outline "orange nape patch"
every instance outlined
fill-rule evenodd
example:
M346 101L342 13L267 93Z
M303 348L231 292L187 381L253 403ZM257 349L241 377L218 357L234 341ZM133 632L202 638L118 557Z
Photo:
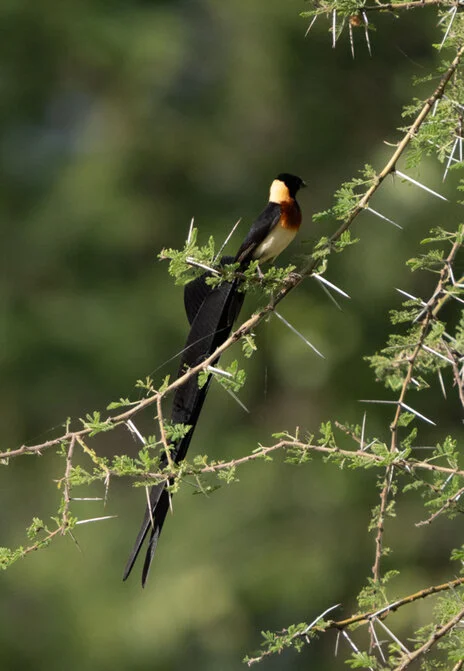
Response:
M281 206L281 215L279 224L286 229L293 230L297 231L301 225L302 219L301 211L298 204L294 199L290 202L282 202L280 208Z

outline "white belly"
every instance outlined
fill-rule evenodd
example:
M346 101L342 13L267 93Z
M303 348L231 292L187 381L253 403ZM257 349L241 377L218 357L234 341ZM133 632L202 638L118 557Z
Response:
M253 258L261 262L265 262L278 256L293 240L296 235L297 231L296 229L284 228L280 225L277 225L256 249L253 255Z

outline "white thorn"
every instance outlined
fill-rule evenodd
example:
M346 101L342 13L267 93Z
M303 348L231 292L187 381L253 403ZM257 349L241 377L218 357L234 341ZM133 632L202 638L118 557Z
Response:
M240 222L241 222L241 218L239 218L232 228L219 250L215 258L216 263L219 258L221 253L231 238Z
M364 449L364 442L365 428L367 412L364 412L362 425L360 443L360 448L362 452Z
M344 291L331 282L327 280L324 276L320 275L314 272L312 276L322 283L325 284L341 295L349 299L350 299L350 296Z
M436 423L426 417L408 405L403 402L402 401L399 405L404 409L410 412L420 418L424 421L436 427Z
M438 144L434 143L430 140L426 140L428 144L429 144L434 147L440 150L443 148ZM459 160L455 158L453 158L452 161L458 163L459 163Z
M447 38L450 31L456 15L457 11L457 5L450 10L451 17L446 31L443 39L440 45L439 50L440 52Z
M144 437L137 428L134 423L131 419L130 419L126 421L126 425L130 432L138 438L141 443L145 445L146 441Z
M464 300L459 297L451 292L445 292L445 295L449 296L455 300L459 302L464 304Z
M302 339L317 355L324 359L325 357L311 342L285 319L281 314L274 310L273 314L277 316L288 328Z
M448 14L449 14L453 11L454 7L450 8L452 9L447 10L447 11L440 19L437 24L437 27L441 25L446 19ZM444 97L447 98L446 94Z
M442 491L444 490L450 481L451 481L455 474L453 473L451 473L446 479L442 485L440 489Z
M419 313L413 320L412 323L415 323L420 320L425 313L426 313L429 308L428 304L426 304L426 307L422 310Z
M387 217L372 208L368 206L365 209L370 212L382 219L390 223L396 227L402 230L403 230L403 227Z
M358 402L368 403L381 404L398 405L402 408L408 411L422 419L426 422L432 425L436 426L435 422L429 419L414 409L403 402L396 401L382 400L371 400L363 399Z
M390 636L401 648L409 657L410 653L409 651L406 647L380 619L376 618L375 617L375 621L380 624L383 628Z
M194 217L192 217L188 233L187 241L187 245L190 244L192 237L194 222Z
M337 633L335 647L334 654L335 658L338 654L338 650L340 637L340 630L338 630Z
M434 450L436 449L435 446L412 446L412 449L417 450Z
M340 607L341 604L337 604L328 608L322 613L315 618L303 631L302 633L305 634L320 620L328 613Z
M319 283L319 285L325 293L331 300L340 311L342 311L342 308L338 302L335 298L323 283Z
M360 653L359 649L352 640L349 636L347 632L343 629L341 633L347 640L353 650L358 654ZM373 671L372 667L366 667L370 669L370 671Z
M306 38L314 24L316 20L318 15L316 14L313 18L309 25L307 30L305 34L305 38Z
M383 404L398 405L398 401L386 400L375 400L369 399L371 400L365 399L361 399L357 402L367 403L378 404Z
M384 663L386 663L386 659L384 655L383 651L376 633L373 621L369 619L369 626L378 649L381 657Z
M426 306L427 304L421 299L405 291L398 288L395 289L400 293L413 300L420 301L421 305Z
M333 36L332 43L332 47L335 48L336 44L336 11L334 8L332 15L332 28Z
M207 370L212 373L215 373L222 376L229 378L234 378L233 374L227 371L211 366L207 366Z
M215 269L211 267L196 261L191 257L187 257L186 260L188 264L197 267L201 268L216 275L220 275L220 273Z
M84 520L80 520L76 522L76 526L79 525L96 522L110 519L114 519L118 517L117 515L113 515L111 516L107 516L88 519Z
M397 174L402 178L412 183L435 196L445 201L448 201L448 199L417 181L405 174L397 170L396 169L396 174Z
M365 446L365 447L363 451L366 451L373 445L377 443L377 439L374 439L372 442Z
M70 497L69 501L103 501L104 499L100 497Z
M454 153L456 149L458 142L459 138L457 136L451 150L445 170L443 177L443 181L445 181L448 172L450 167L450 165L453 159Z
M353 61L355 58L354 42L353 37L353 29L351 23L349 23L349 37L351 50Z
M363 18L365 26L364 25L366 43L368 48L369 54L372 58L372 56L370 41L368 31L368 25L369 25L366 13L363 9L362 14Z
M250 411L240 399L232 390L225 387L222 388L232 397L243 410L249 414L250 414Z
M422 344L422 349L423 349L432 354L433 354L447 362L453 364L453 361L449 358L439 352L440 351L435 350L424 344L423 346Z

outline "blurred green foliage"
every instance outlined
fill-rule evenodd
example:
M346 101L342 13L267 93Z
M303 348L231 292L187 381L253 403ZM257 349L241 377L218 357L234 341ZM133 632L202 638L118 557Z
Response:
M333 51L327 23L320 18L305 41L304 3L273 0L96 1L4 0L0 5L0 220L1 224L0 424L1 450L48 438L51 428L131 393L136 380L151 373L160 380L177 369L171 357L182 348L188 330L181 293L156 257L162 247L182 247L193 215L203 245L211 234L220 242L240 216L244 219L230 248L234 249L267 198L268 182L282 169L301 174L310 184L300 199L306 222L297 242L283 256L282 265L309 250L309 242L333 231L334 222L311 223L311 213L331 206L333 192L365 163L380 166L388 153L382 141L396 141L402 106L412 99L411 76L428 72L437 57L429 44L440 39L434 10L377 17L370 59L362 32L355 30L356 58L352 59L346 34ZM118 519L77 528L75 545L68 537L14 565L2 578L0 665L5 669L163 670L241 668L242 657L259 646L259 632L314 618L330 604L342 603L346 616L356 607L352 600L370 570L374 549L367 527L379 493L369 473L344 473L317 459L297 469L276 460L272 464L252 463L239 473L240 482L204 498L182 488L175 501L175 515L167 523L147 589L142 593L136 578L123 585L120 576L144 507L144 492L125 482L111 482L108 503L76 503L82 516L118 515ZM257 329L258 353L243 362L248 380L241 397L251 411L247 416L217 384L206 404L191 450L218 458L238 457L271 440L272 432L296 427L313 430L329 416L360 423L363 411L357 399L382 395L363 357L383 347L389 330L388 309L400 306L394 286L424 295L431 286L404 267L431 226L459 218L458 206L441 204L426 194L392 179L375 198L375 207L405 227L403 233L366 213L353 226L362 241L331 261L328 276L353 297L338 311L313 280L293 292L280 311L326 354L322 361L273 317ZM33 516L48 520L60 501L54 480L62 476L62 462L46 452L42 457L21 458L1 470L1 545L20 546ZM411 505L388 528L388 544L395 549L395 589L400 595L447 577L451 541L444 520L429 529L413 527L421 513ZM342 668L343 660L333 659L334 635L266 663L268 669ZM458 407L423 395L423 411L441 417L440 429L430 429L430 440L438 440L460 422ZM101 455L138 450L129 433L120 432L99 437ZM421 166L421 179L444 193L453 193L454 174L441 186L442 167L433 160ZM389 425L390 407L367 408L370 433ZM150 413L139 426L148 435L154 430ZM96 485L82 496L104 496L103 487ZM253 296L245 305L244 315L260 300ZM419 606L411 606L408 617L419 616Z

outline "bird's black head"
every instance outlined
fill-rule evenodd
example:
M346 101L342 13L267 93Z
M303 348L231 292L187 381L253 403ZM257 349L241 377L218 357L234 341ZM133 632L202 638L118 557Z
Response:
M292 198L296 198L295 197L299 189L306 186L306 183L300 177L287 173L281 173L275 178L282 182L287 186L289 193Z

